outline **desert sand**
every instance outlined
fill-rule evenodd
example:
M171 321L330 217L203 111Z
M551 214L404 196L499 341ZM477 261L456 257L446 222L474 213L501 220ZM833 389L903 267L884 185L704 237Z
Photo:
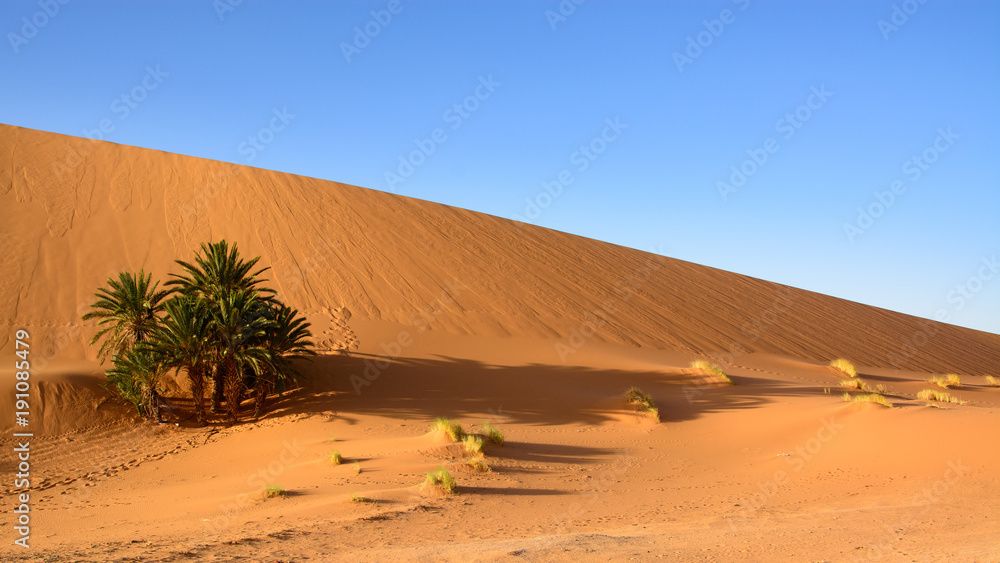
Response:
M28 330L32 347L31 549L14 545L14 399L0 400L3 489L0 559L14 561L507 561L616 560L737 561L1000 561L1000 388L988 385L985 375L1000 376L1000 336L943 324L665 257L461 209L338 183L156 151L0 125L1 320L0 375L6 397L14 397L14 331ZM103 369L87 342L97 329L79 319L108 275L144 268L162 281L204 241L236 240L244 256L262 256L270 286L311 320L320 355L302 368L309 379L260 419L197 428L184 377L168 382L172 409L163 426L141 421L103 386ZM428 429L436 417L452 417L474 432L487 420L504 430L506 444L486 446L490 473L472 472L459 445ZM841 374L827 364L839 356L853 361L866 383L883 385L893 408L842 401ZM934 405L917 398L930 376L959 373L963 385L947 391L965 403ZM660 422L626 405L622 396L630 386L642 387L659 405ZM448 496L420 486L426 473L444 465L457 478L457 492ZM701 357L719 364L736 384L730 386L688 366ZM286 498L263 498L264 487L286 488ZM343 465L328 462L331 450L341 451Z

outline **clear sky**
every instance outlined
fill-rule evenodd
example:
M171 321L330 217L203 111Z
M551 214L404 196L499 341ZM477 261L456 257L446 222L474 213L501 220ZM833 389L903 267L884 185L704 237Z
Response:
M420 0L311 2L236 0L158 1L4 0L0 5L1 122L334 180L490 213L908 313L1000 334L1000 2L955 0L811 1L720 0L695 2L570 0L469 2Z

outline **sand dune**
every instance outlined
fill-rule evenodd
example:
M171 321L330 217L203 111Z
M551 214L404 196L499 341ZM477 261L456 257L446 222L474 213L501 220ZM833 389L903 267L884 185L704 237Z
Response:
M925 320L652 254L446 206L322 180L0 125L0 215L3 232L0 355L11 359L14 329L31 332L35 387L33 425L34 551L0 546L4 560L109 560L140 556L144 561L577 560L635 559L787 561L996 561L1000 389L988 386L983 374L1000 375L1000 336ZM244 255L260 255L283 299L308 314L324 353L306 368L308 385L286 396L264 418L229 427L195 428L183 380L171 383L168 425L141 423L101 386L102 372L86 342L96 329L79 320L103 279L124 269L151 271L162 280L204 240L237 240ZM435 416L453 417L471 431L488 419L506 431L506 445L486 447L491 473L472 472L460 447L427 430ZM895 409L842 402L830 358L853 359L866 382L884 385ZM960 373L964 384L951 392L966 403L937 409L916 398L930 375ZM447 465L458 480L459 494L446 497L420 487L424 472ZM621 394L636 384L657 400L662 423L626 407ZM737 384L721 384L688 367L692 358L713 356ZM10 453L14 406L0 400L0 445ZM263 499L262 488L277 483L289 491L287 498ZM5 391L12 386L13 360L0 364ZM12 518L6 512L0 533L13 539ZM334 467L327 459L336 448L347 462ZM7 455L0 472L11 476L16 460Z
M145 267L162 277L175 269L171 260L191 254L201 242L223 238L239 241L245 254L262 255L273 281L290 304L316 316L326 308L346 306L356 317L413 324L423 316L438 330L464 334L566 338L593 325L593 340L704 353L766 352L824 360L848 354L856 361L872 366L978 373L1000 364L1000 336L936 323L677 260L455 208L371 190L287 174L0 125L0 163L4 229L11 235L2 266L12 286L0 296L0 317L29 326L65 328L79 322L79 312L110 272ZM74 343L66 346L79 354L83 351Z

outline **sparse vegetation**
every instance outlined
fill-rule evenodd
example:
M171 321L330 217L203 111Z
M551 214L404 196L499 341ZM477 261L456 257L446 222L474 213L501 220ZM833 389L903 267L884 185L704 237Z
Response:
M839 358L832 361L829 365L834 368L842 372L852 378L856 378L858 376L858 372L853 363L846 359L842 358Z
M354 494L352 493L348 500L354 503L365 503L372 502L372 499L369 498L362 495Z
M883 395L876 393L867 393L852 395L846 391L843 395L843 400L850 402L868 402L878 404L889 408L893 407L892 403L887 400Z
M956 374L948 374L944 376L934 376L929 379L929 383L933 384L943 389L947 389L951 387L961 387L961 382L960 377Z
M869 393L873 393L881 395L887 394L888 390L884 384L871 385L867 382L859 378L849 378L847 379L842 379L839 383L840 387L852 390L860 390Z
M952 404L964 404L966 402L950 395L949 393L941 391L929 389L925 389L920 391L917 396L921 400L947 403Z
M484 421L482 425L482 430L484 435L489 441L495 445L500 446L504 445L505 437L501 430L487 421Z
M254 396L256 417L263 414L268 395L274 391L281 393L300 377L294 361L313 355L309 323L299 313L281 302L260 276L267 268L254 270L259 258L244 261L236 246L223 241L202 245L193 262L176 261L184 273L172 274L163 291L149 274L123 272L96 291L96 301L82 320L98 319L99 330L90 341L92 345L104 339L97 354L103 362L109 356L114 367L107 372L108 382L144 416L161 421L157 399L159 378L169 370L184 371L190 380L197 422L205 425L204 394L206 382L211 381L211 413L221 413L223 399L230 423L238 421L241 402L249 395Z
M723 370L716 365L704 359L698 359L691 362L690 367L704 371L717 378L729 384L735 384Z
M991 375L985 375L985 379L986 385L993 387L1000 387L1000 378L995 377Z
M477 472L490 472L491 470L484 456L480 455L476 455L469 457L466 461L467 465Z
M435 471L426 474L425 486L438 488L446 494L450 494L454 492L456 484L454 479L443 466Z
M465 433L460 423L447 418L439 417L432 423L431 430L433 432L442 432L448 436L452 442L457 442L461 441L465 437Z
M484 442L482 438L476 435L470 435L465 436L462 441L466 452L473 455L478 455L483 453Z
M335 450L330 453L329 460L331 464L336 465L340 465L343 461L342 455L339 450Z
M626 391L625 398L626 404L634 406L640 412L646 413L653 417L656 421L660 421L658 409L652 397L637 387L633 386Z
M265 499L277 497L287 497L287 490L278 485L271 485L264 490L264 497Z
M354 461L353 464L355 471L356 475L361 473L361 465L359 461Z

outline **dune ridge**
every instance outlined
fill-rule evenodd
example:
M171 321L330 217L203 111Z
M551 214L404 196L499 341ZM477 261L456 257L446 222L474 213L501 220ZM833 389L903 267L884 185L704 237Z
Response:
M48 348L79 358L92 354L82 344L94 330L78 320L97 286L117 270L145 268L164 280L175 258L188 256L201 242L225 238L238 241L245 255L262 255L273 283L290 304L313 316L344 306L358 318L409 324L425 322L434 330L470 335L539 337L555 340L553 359L564 362L580 342L597 341L716 355L725 362L756 351L824 361L847 354L859 364L931 372L987 373L1000 365L1000 336L918 318L699 265L471 211L319 179L0 124L0 195L6 252L0 255L7 285L0 294L0 315L6 324L39 330ZM0 335L3 352L10 353L9 330Z

